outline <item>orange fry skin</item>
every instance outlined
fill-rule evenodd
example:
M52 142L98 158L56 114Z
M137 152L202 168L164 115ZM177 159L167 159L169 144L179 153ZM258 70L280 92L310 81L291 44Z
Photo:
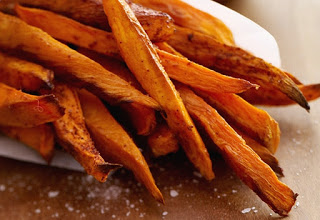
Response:
M58 97L59 101L66 109L66 114L61 118L54 122L53 123L59 144L79 162L83 167L88 174L93 176L96 179L101 182L105 182L107 178L110 171L115 169L119 167L119 165L112 164L106 163L99 153L94 144L86 127L80 103L76 89L75 89L64 84L55 84L55 88L52 92Z
M241 94L239 95L244 99L252 104L257 105L263 105L278 106L291 105L296 103L290 99L282 93L279 91L275 89L271 89L264 86L265 87L261 87L257 90L248 90ZM300 84L302 85L298 85L299 88L305 97L308 102L318 99L320 96L320 84L316 84L304 85Z
M186 106L192 117L199 121L219 149L225 160L243 182L247 185L265 202L277 213L282 216L286 216L289 212L294 204L297 196L290 188L278 180L277 176L267 164L263 162L260 158L245 142L219 114L201 98L196 95L189 89L183 86L177 86Z
M233 35L230 29L219 19L188 4L180 0L168 0L164 1L160 0L134 0L134 2L156 10L162 11L167 13L173 18L175 23L182 26L207 34L214 38L218 41L230 45L234 45Z
M26 127L34 127L45 123L54 121L62 117L64 113L64 109L57 101L53 95L47 95L39 96L31 95L15 89L4 84L0 82L0 125L3 126Z
M53 80L54 76L53 71L47 69L37 64L33 63L17 58L8 55L4 53L0 52L0 82L1 82L17 89L22 89L26 91L38 91L41 89L53 89Z
M189 159L206 179L210 180L214 178L214 174L212 170L212 163L206 148L199 134L186 110L182 101L161 64L158 56L151 42L126 2L123 0L104 0L103 3L105 12L108 16L108 21L120 50L122 56L129 68L146 91L152 97L158 102L165 113L165 117L169 126L177 136Z
M0 126L0 132L11 138L19 141L32 148L38 152L48 164L49 164L52 158L53 158L54 150L54 134L53 130L51 126L47 124L43 124L38 126L29 128L9 127Z
M240 97L234 94L220 93L207 93L197 90L196 92L209 104L215 108L228 122L238 127L245 132L251 137L256 140L268 149L271 153L275 153L278 147L280 140L280 129L278 123L265 111L257 108L253 106L249 103L244 100Z
M38 9L32 9L19 6L15 8L19 16L28 23L42 29L56 38L103 54L117 58L121 57L118 47L111 33L89 27L68 18L46 11ZM167 72L169 77L191 86L197 88L207 91L216 92L225 92L238 93L257 86L245 80L225 76L181 57L172 55L157 48L157 52L161 60L161 63ZM109 64L104 66L111 66ZM63 25L64 28L60 27Z
M307 110L311 109L307 101L295 83L285 72L244 50L238 47L220 43L210 36L185 28L179 27L177 25L175 34L167 42L179 52L191 60L207 67L212 68L224 74L245 79L251 82L262 86L267 83L278 89Z
M102 66L81 54L73 50L67 46L54 39L49 35L43 31L26 23L18 18L0 13L0 32L2 33L0 36L0 46L6 49L16 49L33 55L49 68L55 71L56 77L79 87L85 87L91 91L112 104L115 104L121 102L136 102L153 108L157 108L160 106L151 98L146 96L116 75L106 70Z
M178 151L179 149L179 144L177 138L167 125L168 124L159 124L155 129L153 133L148 136L148 146L150 149L154 157L164 156L170 153L174 153Z
M147 164L143 156L138 148L133 141L119 123L115 120L107 109L99 99L85 90L80 90L79 95L86 123L98 150L103 158L108 161L121 164L132 171L138 180L143 183L155 199L164 204L163 196L157 187Z

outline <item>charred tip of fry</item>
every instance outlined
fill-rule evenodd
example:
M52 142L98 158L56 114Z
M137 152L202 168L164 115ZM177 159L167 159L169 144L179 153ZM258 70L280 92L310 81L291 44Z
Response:
M98 181L103 182L105 182L106 181L108 176L111 171L118 169L122 167L123 166L119 164L115 164L106 162L107 163L97 165L99 170L100 171L105 174L107 175L102 175L101 179Z

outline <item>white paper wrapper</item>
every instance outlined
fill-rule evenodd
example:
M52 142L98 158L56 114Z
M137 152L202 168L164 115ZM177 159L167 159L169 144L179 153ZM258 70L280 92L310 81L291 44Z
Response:
M197 8L213 15L222 20L232 31L237 45L251 52L257 56L262 58L276 66L280 67L280 59L279 50L276 42L272 35L255 23L234 11L210 0L183 0ZM46 164L46 162L33 150L16 141L10 139L0 135L0 156L2 156L24 161L42 164ZM61 151L56 151L51 166L54 166L74 170L83 171L83 168L69 155Z

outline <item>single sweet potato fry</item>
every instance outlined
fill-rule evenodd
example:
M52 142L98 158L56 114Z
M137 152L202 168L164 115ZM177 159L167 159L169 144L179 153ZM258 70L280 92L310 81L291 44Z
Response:
M95 143L97 148L105 160L110 161L124 165L128 169L132 170L137 179L143 183L156 200L163 203L164 201L161 193L157 187L147 164L143 156L138 148L133 141L119 123L115 120L107 109L99 99L85 90L78 91L86 123L89 130Z
M8 13L14 13L13 9L13 5L18 3L22 5L32 7L44 9L52 11L63 15L83 23L100 29L109 31L110 29L107 18L103 10L102 0L56 0L52 1L44 0L0 0L0 11L4 11ZM157 11L129 2L129 4L151 40L155 42L159 42L167 40L173 33L175 29L174 28L173 19L167 14L163 12Z
M254 87L255 88L258 86L247 81L242 79L229 77L221 74L209 69L204 67L185 58L174 55L161 50L157 50L161 63L170 77L171 78L190 86L201 90L209 92L226 93L240 93Z
M156 125L156 121L155 110L139 104L133 103L121 103L119 106L126 112L130 120L130 122L133 127L138 135L149 135L154 129ZM77 51L87 56L100 64L105 68L110 71L114 73L131 84L132 86L141 91L143 91L142 87L130 71L123 62L117 60L110 57L104 56L88 50L81 48Z
M290 99L278 90L272 88L268 88L264 86L262 87L261 87L257 90L248 90L241 94L239 95L244 99L252 104L257 105L265 105L276 106L291 105L296 103ZM319 98L320 96L320 84L316 84L304 85L300 84L302 85L298 85L299 88L305 97L308 102L312 101Z
M119 50L113 37L112 33L105 32L79 23L70 19L47 11L36 9L31 9L19 6L15 8L19 16L28 23L42 29L54 37L97 52L110 56L118 58L120 57ZM245 80L228 77L190 61L182 57L172 55L164 51L157 49L157 52L162 62L162 64L170 77L193 87L212 92L224 92L239 93L256 86Z
M54 70L57 78L62 79L66 82L82 87L85 87L110 103L123 102L136 102L154 108L158 108L158 104L151 98L142 94L142 93L134 88L128 83L119 77L103 68L102 66L54 39L49 35L38 28L30 26L18 18L0 13L0 46L6 49L19 49L25 52L30 53L35 56L44 64Z
M212 169L212 163L206 148L190 117L187 112L182 101L161 64L156 52L151 42L141 26L130 8L124 0L104 0L103 3L105 12L108 16L109 23L118 45L122 56L129 68L143 87L160 105L164 111L164 116L169 126L177 136L188 157L205 178L213 180L214 176Z
M101 157L92 140L86 126L80 103L76 89L70 87L64 84L55 84L55 88L53 92L57 97L62 106L66 108L66 112L64 116L53 123L59 144L79 162L84 168L86 172L94 177L101 182L107 181L106 180L110 171L119 167L119 165L108 163Z
M210 106L202 99L193 93L191 90L184 86L177 85L178 90L190 114L195 120L199 121L216 145L221 153L225 160L243 182L247 185L265 202L277 213L282 216L286 216L289 212L294 204L297 196L288 186L279 181L277 177L270 167L265 163L259 157L232 128L217 112L215 109Z
M234 94L220 93L207 93L197 90L195 91L209 104L215 108L229 123L238 127L257 141L270 150L270 152L274 154L276 151L280 141L280 129L278 123L265 111L257 108L253 106L249 103L244 100L240 97Z
M149 135L147 140L148 142L148 146L150 149L154 157L164 156L170 153L174 153L178 151L179 149L179 145L178 140L174 134L170 129L167 124L158 124L153 133Z
M145 6L152 9L162 11L167 13L173 18L175 23L181 26L189 28L209 35L214 38L218 41L230 45L234 45L234 41L233 36L231 31L221 20L190 5L180 0L165 0L167 1L159 0L133 0L134 2Z
M54 121L62 117L64 113L64 109L57 101L53 95L49 95L37 96L28 94L14 88L8 86L0 82L0 125L3 126L26 127L35 127L41 124Z
M18 89L22 89L26 91L37 91L41 89L53 89L53 80L54 76L53 71L47 69L37 64L20 59L8 55L0 52L0 82L15 88Z
M47 124L43 124L38 126L29 128L9 127L4 126L0 126L0 132L13 139L15 139L21 142L37 151L43 158L49 164L53 156L54 152L54 134L53 130L51 126Z
M207 67L212 68L224 74L245 79L251 82L262 86L267 83L278 89L307 110L311 109L302 93L292 79L283 71L246 51L241 48L220 43L213 38L207 35L186 28L178 27L177 25L175 34L167 41L172 46L179 52L191 60Z

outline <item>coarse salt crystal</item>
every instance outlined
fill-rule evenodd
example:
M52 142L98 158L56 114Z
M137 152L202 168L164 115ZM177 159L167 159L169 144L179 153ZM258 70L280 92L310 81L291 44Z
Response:
M40 209L36 209L35 212L36 213L38 214L42 211Z
M170 195L171 197L175 197L179 195L179 193L175 190L170 190Z
M237 193L237 190L232 190L232 193Z
M49 193L48 191L48 196L49 198L53 198L57 196L58 196L59 192L60 191L50 191Z
M193 175L197 177L202 178L202 177L201 173L200 173L196 171L195 172L194 170Z
M251 211L251 208L246 208L241 211L243 214L248 213Z
M6 187L5 185L0 185L0 191L5 191Z
M164 216L165 216L169 213L166 211L165 211L161 214Z

